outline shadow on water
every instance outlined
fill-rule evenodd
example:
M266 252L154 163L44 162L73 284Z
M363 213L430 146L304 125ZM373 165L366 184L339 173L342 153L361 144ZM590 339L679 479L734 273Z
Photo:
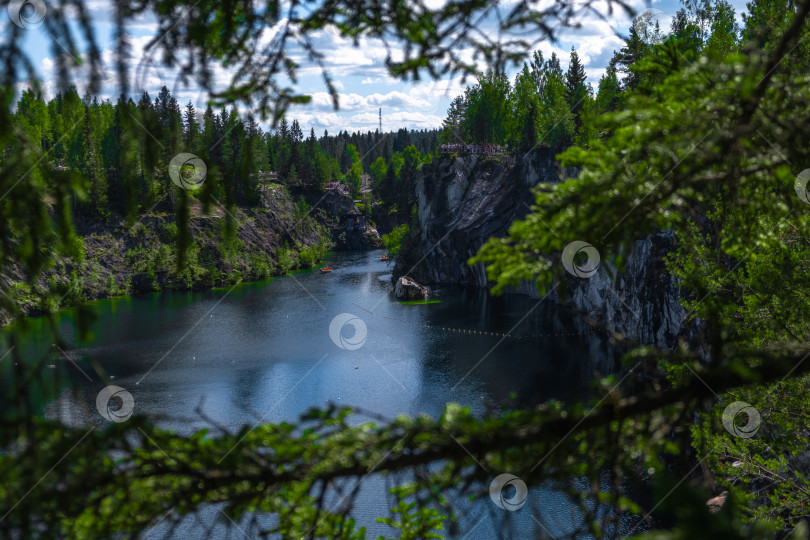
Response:
M615 371L617 354L604 337L554 304L512 294L494 298L477 288L445 287L438 292L439 303L403 305L390 294L391 265L379 260L380 252L337 253L329 260L333 273L306 272L282 278L203 292L171 292L90 302L95 317L89 342L78 341L74 309L62 310L57 315L59 333L73 349L70 353L88 372L90 380L52 350L52 337L44 319L32 319L23 346L25 359L48 355L68 382L61 392L42 398L44 415L74 422L88 418L96 424L95 397L107 383L88 367L97 362L113 383L130 391L135 399L135 412L153 418L159 426L185 435L217 423L231 430L264 422L294 422L311 407L324 407L328 402L355 407L389 418L424 413L437 417L449 401L464 404L479 416L508 402L513 406L527 406L561 396L592 381L596 372L602 375ZM358 494L356 518L369 527L370 536L392 532L373 518L388 514L384 480L372 475ZM336 337L330 331L330 323L343 312L361 321L365 334L358 348L342 346L359 336L345 323ZM495 520L482 524L469 523L465 530L477 526L473 537L494 537ZM535 526L526 516L515 520L515 537L525 537ZM546 493L543 500L557 501L559 513L570 513L565 501ZM0 389L10 382L9 366L0 365ZM195 535L191 524L176 537ZM201 404L208 421L194 412ZM491 510L489 500L476 502Z

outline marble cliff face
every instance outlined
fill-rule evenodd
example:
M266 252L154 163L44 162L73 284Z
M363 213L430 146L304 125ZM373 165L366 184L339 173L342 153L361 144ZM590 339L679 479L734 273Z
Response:
M577 175L577 170L561 170L550 149L539 149L523 159L488 159L478 156L444 157L424 166L416 186L417 214L419 225L418 235L394 270L394 279L405 273L418 282L429 286L462 284L487 287L487 278L483 265L470 266L466 263L490 237L505 236L512 221L525 217L534 201L531 188L543 181L557 181L561 177ZM565 295L554 295L555 301L564 296L564 303L576 312L584 314L628 338L670 349L679 337L695 331L683 322L687 314L679 302L679 292L673 277L666 272L663 257L675 248L675 239L670 231L662 231L637 240L627 253L624 271L611 277L604 262L595 275L587 279L571 277L565 281ZM531 283L524 283L514 292L538 297L537 292Z

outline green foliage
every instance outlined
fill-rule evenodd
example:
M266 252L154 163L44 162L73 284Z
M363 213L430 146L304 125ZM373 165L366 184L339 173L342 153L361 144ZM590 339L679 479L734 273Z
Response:
M596 102L589 93L586 93L580 106L579 115L579 126L576 132L575 143L580 146L588 146L591 140L598 136L598 117L596 108L597 106Z
M178 228L176 223L164 223L163 228L164 234L162 239L168 243L172 243L176 241L178 236Z
M464 143L470 140L470 134L468 131L468 125L465 121L467 105L470 99L471 89L468 88L463 96L456 96L452 101L442 125L442 130L440 136L440 142L443 144L453 144Z
M121 295L127 293L127 288L118 286L114 276L111 272L108 276L106 287L107 287L107 295L111 297Z
M673 41L652 47L649 55L632 66L640 91L628 95L626 109L603 117L611 136L606 142L592 141L589 149L572 147L560 156L563 166L583 167L579 178L538 186L532 215L512 225L508 239L489 241L472 261L488 263L488 275L499 291L524 279L535 280L543 291L565 276L555 258L541 254L559 253L569 241L588 238L599 249L602 259L619 261L622 250L641 235L667 228L675 233L679 247L667 260L667 268L681 286L688 320L700 321L710 336L682 346L675 357L661 363L675 388L685 388L710 370L744 374L748 383L723 394L711 383L720 398L699 413L691 441L712 471L715 480L745 502L737 507L744 521L789 530L807 515L806 418L806 375L781 382L761 382L754 373L786 354L798 359L804 355L810 306L806 295L809 223L806 208L794 191L795 175L788 163L810 163L808 145L774 129L773 118L789 119L793 111L810 109L807 73L772 67L772 61L756 55L725 54L725 61L713 63L662 62L659 55L678 43ZM764 417L758 435L748 440L730 435L720 424L723 409L734 400L750 402ZM810 132L793 124L792 136L810 142ZM696 360L701 349L708 353L709 362ZM767 133L768 144L762 144L761 133Z
M562 75L553 57L546 65L545 82L541 96L540 125L540 130L543 134L543 141L551 146L558 147L570 144L576 129L575 117L570 108L566 96L566 89Z
M617 76L615 67L611 65L606 69L606 73L600 80L596 99L597 105L597 110L599 114L611 112L619 108L621 104L620 85Z
M275 264L281 274L285 275L289 273L297 262L297 255L294 251L290 250L289 246L286 242L284 246L277 249L275 255L276 259Z
M381 522L400 530L398 538L402 540L439 539L445 538L434 531L441 531L443 527L442 523L447 517L439 514L436 509L419 507L416 502L407 502L407 499L419 490L413 485L394 488L390 491L397 496L399 505L391 510L394 514L399 515L399 519L391 518L377 518L377 521Z
M407 224L403 224L394 228L390 233L382 235L382 242L392 257L396 257L401 251L404 244L407 240L410 233L410 228Z
M297 424L271 424L210 438L203 432L186 437L158 429L141 417L90 432L41 418L30 399L62 388L17 347L8 349L14 367L0 425L0 500L16 502L0 521L0 535L11 538L105 538L140 534L156 524L218 503L232 520L250 513L273 515L268 533L288 537L362 538L365 532L341 510L330 510L318 502L327 485L364 478L370 472L411 472L415 482L396 491L395 517L385 522L401 528L402 537L431 537L451 512L441 494L457 488L485 494L491 471L513 471L531 486L552 481L587 518L585 534L604 537L623 519L665 515L644 538L751 538L807 536L807 339L810 217L795 192L795 175L810 162L810 128L802 120L810 110L807 19L810 3L753 1L742 35L749 48L737 50L732 13L724 2L689 2L669 40L646 18L636 25L613 63L626 77L618 100L613 75L608 74L596 97L597 125L607 133L562 153L562 165L583 168L579 178L538 186L534 211L512 227L507 238L489 241L474 260L485 263L498 290L528 278L547 288L566 276L553 256L572 240L590 239L606 261L619 263L639 236L665 229L675 235L677 247L663 263L682 288L691 323L706 331L669 352L638 346L625 356L626 378L601 378L572 402L551 401L533 409L507 410L474 418L466 408L450 404L439 419L401 417L380 426L355 422L346 409L313 410ZM73 210L103 211L92 203L107 189L109 205L134 224L139 203L148 208L169 191L162 167L180 140L199 144L211 174L199 196L206 206L218 198L228 207L252 196L252 179L241 174L260 158L237 144L251 139L231 114L207 110L198 133L177 123L179 109L163 91L155 104L149 96L95 111L73 89L44 105L29 91L16 115L0 107L2 222L0 269L22 268L29 287L13 294L28 299L37 292L45 312L57 308L61 296L80 301L86 283L73 268L67 281L52 274L40 295L38 277L72 257L81 258L72 224ZM265 55L270 62L245 71L220 97L225 102L254 97L263 109L309 99L277 84L274 76L298 66L279 43L278 55L256 45L266 24L281 20L280 9L222 9L206 1L196 8L213 16L177 18L177 2L147 3L121 13L121 21L156 7L171 55L190 74L214 57L242 67ZM298 19L292 7L287 22L300 26L301 37L330 25L354 39L390 32L413 45L389 64L394 75L474 70L443 44L445 28L472 23L490 3L452 2L435 10L365 2L325 2ZM481 119L463 136L529 143L534 137L560 147L590 138L590 114L570 112L563 72L555 56L546 62L538 53L522 74L520 99L531 103L529 77L537 88L538 112L510 119L509 84L501 76L487 75L469 95L473 108L457 102L447 133L459 118ZM193 242L172 251L143 240L126 257L152 278L173 272L172 260L195 259ZM301 176L307 168L300 126L292 124L268 144L267 160ZM762 412L763 422L754 438L734 438L718 425L718 414L733 399L748 401ZM421 156L398 137L384 183L399 189L419 170ZM728 503L714 515L705 509L706 492L670 472L695 470L705 464L717 486L729 488ZM498 23L499 30L532 26L548 36L556 9L528 3ZM502 47L469 31L465 44L497 64L527 55L528 44L519 40ZM12 103L12 88L35 63L21 61L19 49L9 47L3 102ZM275 252L280 271L288 272L300 256L286 245ZM242 277L242 268L210 269L214 279ZM642 479L652 495L626 492L623 486ZM97 72L101 56L91 38L88 69ZM178 212L178 244L183 243L186 213ZM55 24L56 41L73 30ZM145 229L135 226L130 238L137 243ZM498 117L488 117L484 104L491 104ZM110 130L101 137L97 127L109 122ZM158 135L158 145L138 125ZM208 151L228 131L216 153Z
M378 187L381 183L385 177L388 169L388 165L386 163L384 158L380 155L375 161L370 168L370 172L374 180L374 187Z
M82 266L86 260L86 250L83 238L79 236L73 236L73 246L71 252L72 257L75 262L78 266Z
M300 268L310 268L314 266L315 262L315 258L313 253L308 249L303 249L298 253L298 257L297 266Z
M464 131L469 133L471 140L467 142L503 144L507 142L507 126L511 123L510 105L508 99L510 88L509 80L505 76L492 73L478 77L478 83L470 89L469 93L465 96L467 100L464 106Z
M583 65L580 60L578 55L572 46L569 66L565 78L565 96L571 112L574 117L577 127L581 126L582 122L580 116L585 101L589 96L590 92L585 83L587 79Z
M351 191L351 195L353 199L358 199L362 185L362 179L363 169L359 154L355 146L351 144L349 144L346 149L346 154L349 160L349 169L345 175L345 178Z
M314 226L314 220L311 214L311 208L302 195L296 202L295 207L295 211L294 222L298 230L304 233L310 232Z
M573 50L568 72L565 76L556 55L545 61L538 51L530 63L524 63L522 70L517 74L513 88L504 76L490 74L479 77L478 84L468 88L464 95L457 97L448 113L441 142L454 143L468 142L502 144L509 144L525 152L539 145L560 147L570 144L578 134L578 141L587 141L597 133L594 124L596 115L589 87L585 85L584 67ZM606 96L602 98L615 108L617 99ZM583 121L589 123L583 130Z
M430 161L429 155L424 155L413 145L409 145L400 151L393 154L386 174L376 194L389 206L389 213L393 208L410 207L413 203L415 185L421 173L422 166Z
M394 152L391 158L391 162L389 168L389 176L393 171L393 174L397 179L400 178L400 173L402 166L404 163L404 158L401 152Z
M536 82L529 69L528 65L524 64L523 69L516 77L514 88L511 95L511 100L513 107L511 116L512 124L510 131L511 144L523 151L527 151L533 148L540 138L539 129L540 98Z
M241 257L244 252L244 244L242 240L236 237L230 237L226 236L217 244L222 258L227 264L233 267Z
M332 246L331 240L329 240L326 236L322 236L318 242L300 250L298 254L298 259L297 264L299 268L310 268L325 261Z

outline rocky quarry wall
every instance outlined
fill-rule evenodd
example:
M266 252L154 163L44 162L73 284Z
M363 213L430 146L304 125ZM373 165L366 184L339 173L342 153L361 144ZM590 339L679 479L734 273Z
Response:
M511 222L525 217L534 201L531 188L541 182L553 182L578 174L577 170L562 170L550 149L539 149L522 158L487 159L481 156L444 157L424 166L416 187L419 227L418 235L394 270L394 279L406 274L421 284L432 286L452 284L488 286L484 265L469 266L467 262L489 238L506 236ZM623 271L611 277L607 267L610 263L603 260L596 274L589 278L567 277L565 284L565 304L573 310L590 317L630 339L669 348L676 344L678 337L694 331L683 324L687 313L679 302L679 292L673 277L666 272L663 257L675 247L674 235L667 230L638 239L630 248ZM533 284L526 282L513 292L540 298ZM558 302L561 297L555 291L549 298Z

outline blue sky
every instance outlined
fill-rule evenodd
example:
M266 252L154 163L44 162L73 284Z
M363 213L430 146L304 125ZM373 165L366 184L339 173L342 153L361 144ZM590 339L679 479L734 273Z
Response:
M298 89L313 96L310 104L293 108L287 116L297 118L306 132L312 126L320 136L325 128L332 134L340 130L375 130L378 123L378 109L382 107L384 131L395 130L401 127L416 129L439 127L451 100L465 88L460 76L438 80L426 79L417 83L400 81L390 77L384 64L386 50L379 40L362 39L358 48L342 38L333 30L327 29L314 34L314 40L319 49L326 52L325 64L340 93L340 110L335 112L318 68L302 60ZM583 61L590 83L595 87L614 51L621 47L622 41L616 31L626 34L631 22L627 15L614 13L606 22L595 17L583 19L580 28L561 31L558 43L543 42L536 47L547 57L555 51L566 68L572 45ZM205 94L195 85L185 88L176 81L175 71L160 64L148 65L144 60L143 47L156 34L157 26L154 17L147 15L130 22L127 28L133 50L130 65L132 69L131 88L147 90L153 97L164 83L176 95L183 106L190 100L198 107L205 102ZM50 50L48 37L44 26L26 30L22 46L32 59L45 86L46 97L52 97L58 90L55 85L55 56L67 52L57 47L57 51ZM110 98L118 93L116 89L117 80L113 70L111 8L107 0L88 0L90 13L105 62L106 74L101 96ZM643 0L630 0L630 5L640 12L648 8L667 28L671 16L680 8L677 0L662 0L650 3ZM84 93L85 79L80 70L74 78L80 93ZM217 79L223 87L229 78L226 69L217 69ZM739 18L745 7L745 0L731 0ZM482 30L494 28L493 21L483 21ZM430 0L429 4L440 5L445 0ZM266 29L267 39L272 36L273 29ZM29 85L22 81L18 87L24 88Z

